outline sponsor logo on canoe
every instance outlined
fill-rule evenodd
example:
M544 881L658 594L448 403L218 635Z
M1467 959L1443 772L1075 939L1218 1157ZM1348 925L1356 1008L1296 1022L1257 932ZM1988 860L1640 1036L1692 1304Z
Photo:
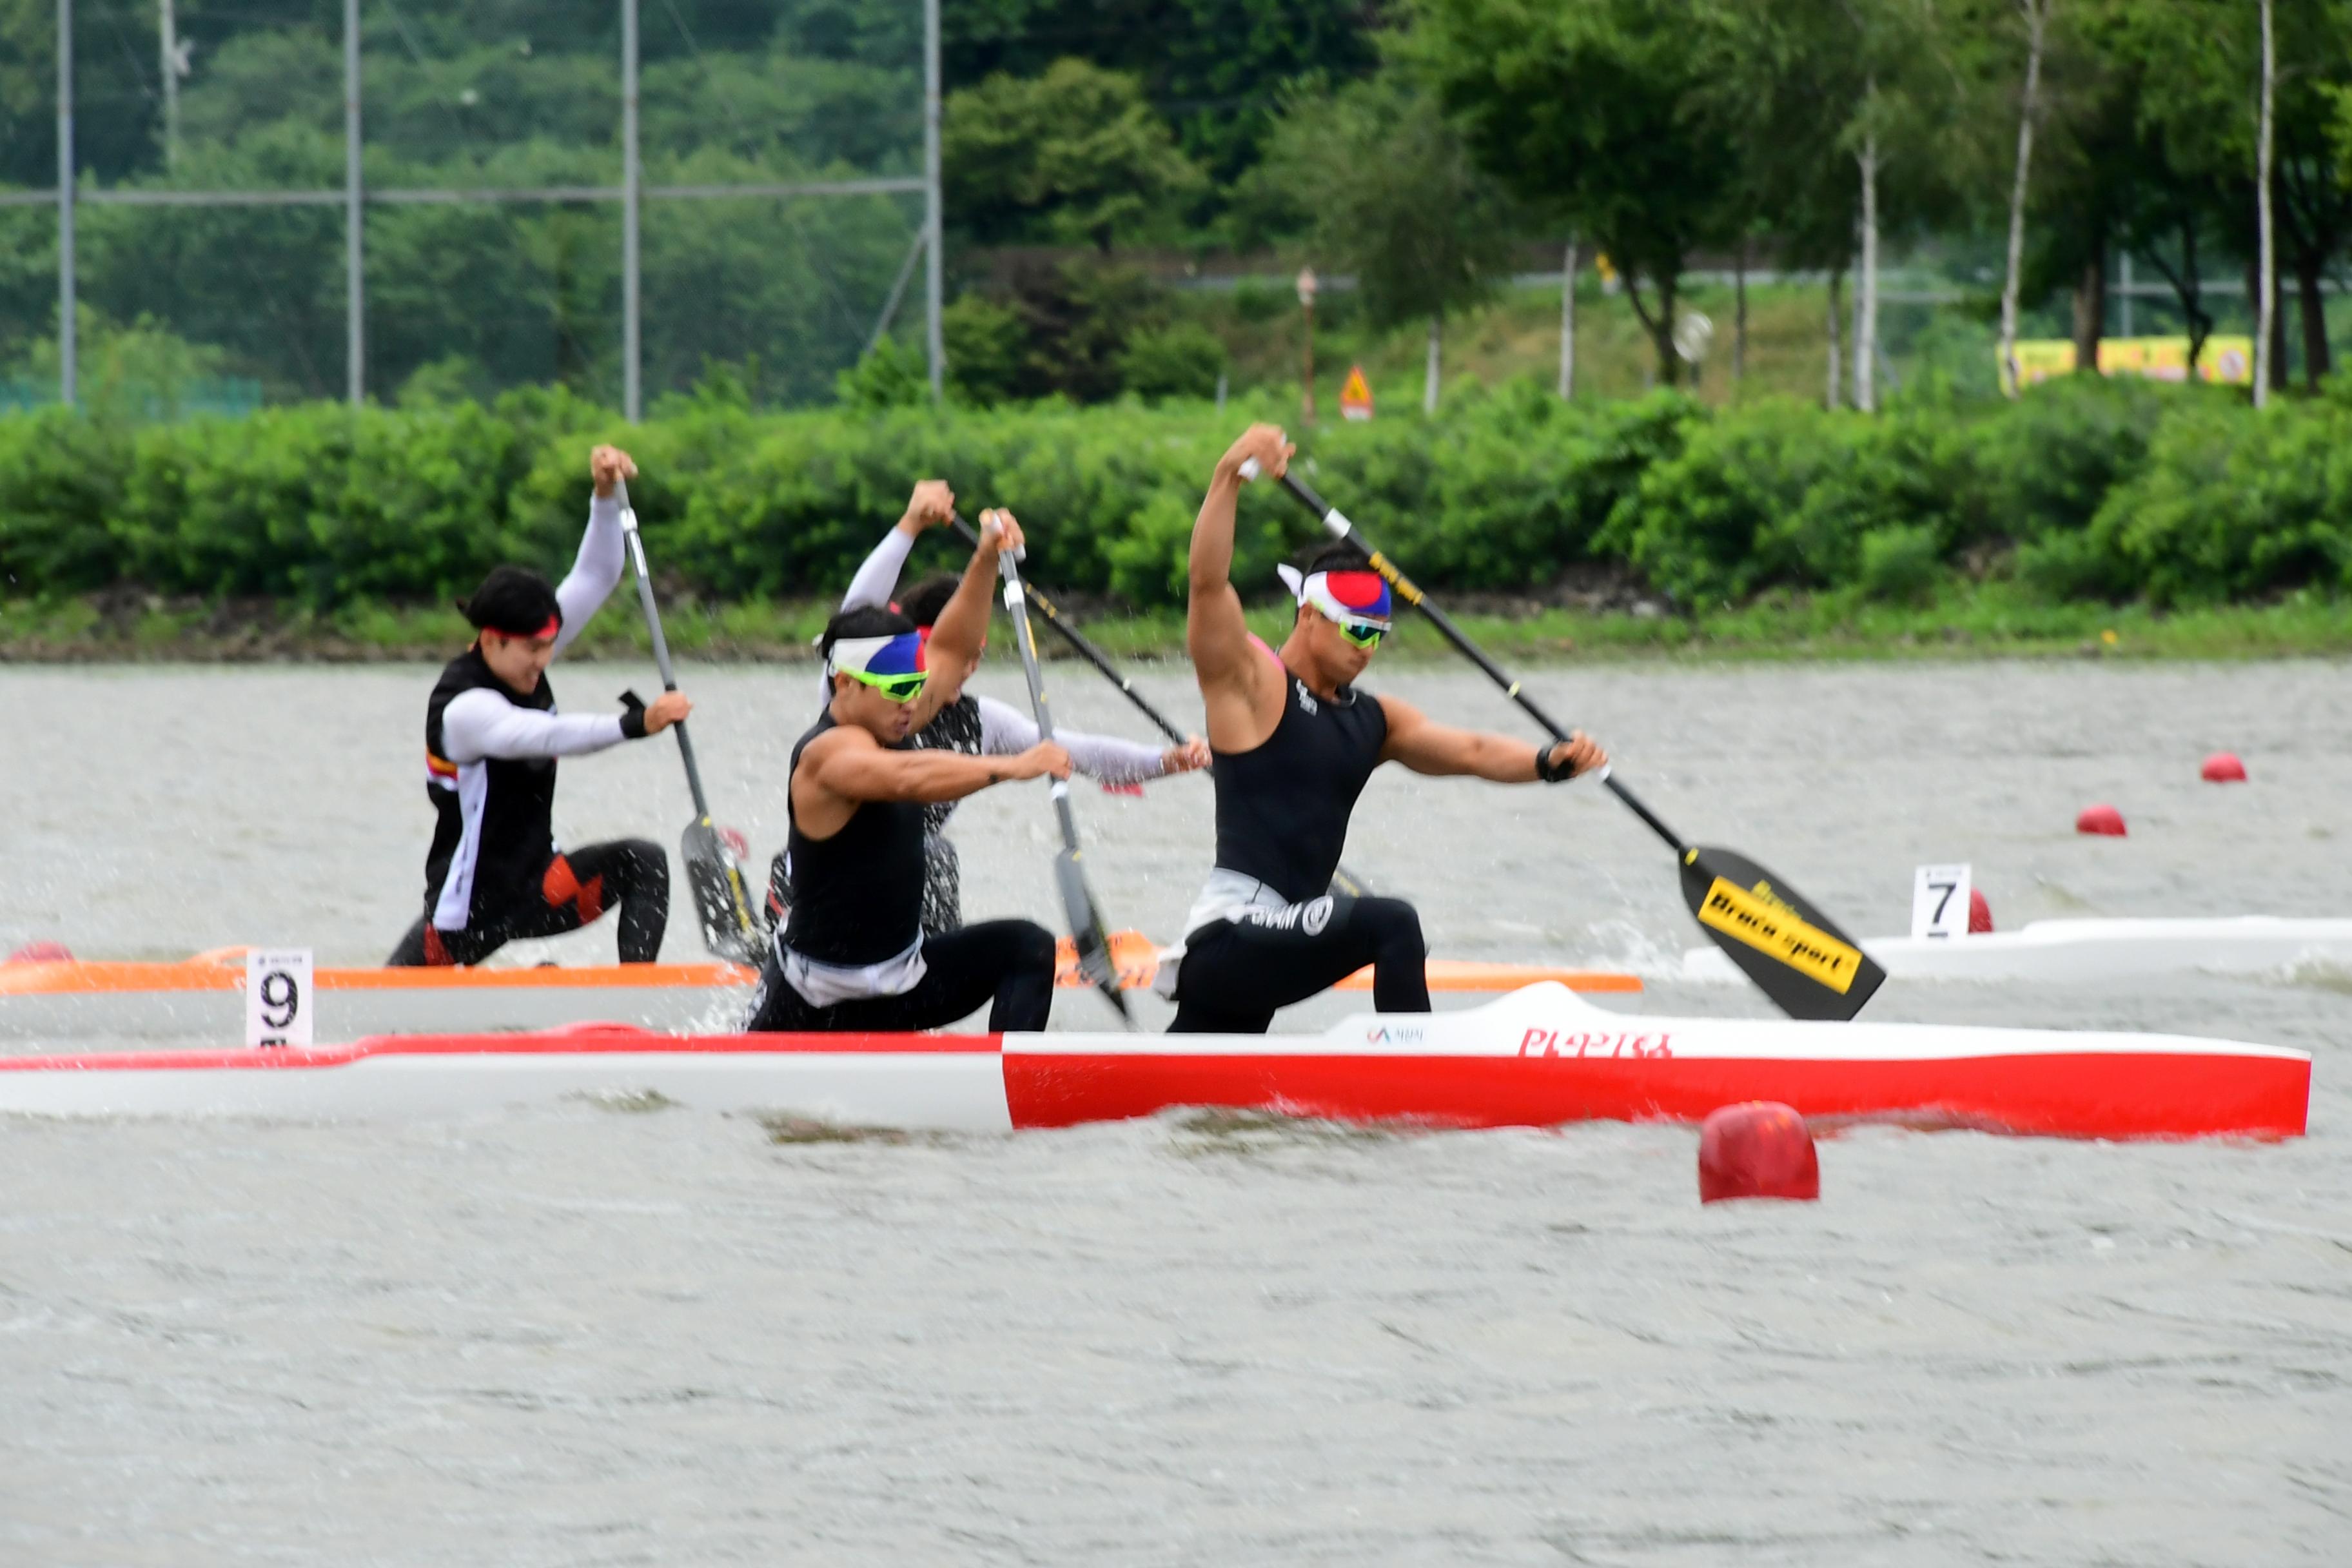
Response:
M1702 923L1769 956L1841 994L1847 993L1859 968L1862 954L1855 948L1795 915L1766 885L1752 892L1719 877L1715 879L1697 914Z
M1579 1058L1671 1058L1671 1033L1647 1034L1573 1031L1568 1032L1529 1028L1525 1031L1517 1054L1521 1057Z
M1369 1044L1421 1044L1426 1039L1426 1028L1415 1026L1390 1026L1382 1025L1369 1030L1366 1037Z

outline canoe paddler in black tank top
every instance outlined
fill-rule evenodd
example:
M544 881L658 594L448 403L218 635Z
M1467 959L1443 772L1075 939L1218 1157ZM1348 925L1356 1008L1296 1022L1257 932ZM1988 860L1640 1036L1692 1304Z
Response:
M1009 781L1070 775L1070 755L1050 741L1005 757L910 747L909 739L935 719L953 690L931 684L930 668L961 670L976 655L986 632L1000 547L1018 548L1022 531L1008 513L983 514L982 542L927 639L904 614L877 605L844 610L829 622L821 645L833 693L824 716L793 747L788 782L790 910L764 969L761 994L749 1027L756 1031L898 1031L947 1026L987 1005L992 1031L1044 1029L1052 1001L1055 942L1045 927L1022 919L984 921L927 936L922 921L927 861L925 809Z
M1293 628L1277 654L1250 636L1230 575L1242 466L1253 458L1269 479L1282 475L1294 450L1276 426L1253 426L1220 460L1191 539L1187 643L1205 706L1214 770L1216 839L1215 867L1190 914L1177 973L1175 1032L1263 1033L1277 1009L1319 993L1368 963L1375 965L1374 999L1381 1013L1428 1012L1424 938L1412 906L1392 898L1347 896L1329 890L1355 803L1375 767L1391 760L1421 774L1473 776L1504 784L1563 781L1603 764L1603 751L1581 732L1543 752L1524 741L1438 725L1403 700L1359 691L1355 685L1391 626L1389 586L1351 547L1333 546L1284 576L1298 605Z
M918 481L903 515L861 564L842 601L842 610L876 605L898 610L927 637L961 582L948 573L928 576L900 592L898 579L924 530L949 525L954 516L954 495L944 480ZM934 658L927 667L932 689L940 690L940 706L930 722L911 733L909 749L944 749L972 755L1014 756L1038 742L1039 730L1030 715L1002 701L964 689L980 664L977 656L953 667ZM1192 772L1209 763L1207 742L1196 737L1178 746L1143 744L1056 725L1056 741L1069 752L1075 771L1113 788L1139 789L1144 781ZM952 931L962 925L960 855L944 831L958 804L951 800L925 806L928 869L922 928L933 935ZM780 850L772 863L767 908L772 924L789 910L789 854Z
M473 646L446 668L428 700L425 727L426 792L437 816L426 864L424 913L387 962L394 966L477 964L509 941L573 931L618 908L618 953L625 963L656 960L668 918L668 865L665 850L648 840L625 839L564 851L554 844L551 818L557 758L592 752L660 731L689 712L690 702L676 691L617 713L559 714L545 672L617 584L625 561L616 485L637 471L626 453L601 445L590 455L593 491L589 523L573 567L559 586L523 567L500 566L461 607L478 632Z

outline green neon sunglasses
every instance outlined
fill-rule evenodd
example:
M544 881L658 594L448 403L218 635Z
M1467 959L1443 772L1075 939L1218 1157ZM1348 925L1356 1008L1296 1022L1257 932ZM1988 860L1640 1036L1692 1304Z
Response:
M904 704L912 701L922 692L928 680L928 670L898 675L877 675L853 669L845 671L860 682L875 689L886 699L895 703Z

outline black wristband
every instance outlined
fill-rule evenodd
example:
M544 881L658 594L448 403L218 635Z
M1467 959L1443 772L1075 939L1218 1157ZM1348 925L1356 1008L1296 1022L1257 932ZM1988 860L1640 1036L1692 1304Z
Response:
M646 703L632 690L625 690L619 699L625 710L621 717L621 726L624 738L630 740L644 739L647 732L646 719Z
M1557 748L1557 743L1538 749L1536 758L1536 776L1539 781L1551 784L1566 782L1576 776L1578 771L1572 760L1565 761L1556 768L1551 760L1552 753Z

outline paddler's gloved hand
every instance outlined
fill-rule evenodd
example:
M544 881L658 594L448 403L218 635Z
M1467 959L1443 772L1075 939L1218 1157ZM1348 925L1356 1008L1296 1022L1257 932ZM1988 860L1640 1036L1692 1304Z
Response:
M648 706L632 690L625 690L619 699L625 709L621 721L624 736L633 740L645 738L685 719L691 711L692 703L682 692L667 691Z
M1608 760L1605 751L1581 731L1574 731L1570 740L1538 752L1536 762L1536 777L1546 783L1561 783L1605 765Z

